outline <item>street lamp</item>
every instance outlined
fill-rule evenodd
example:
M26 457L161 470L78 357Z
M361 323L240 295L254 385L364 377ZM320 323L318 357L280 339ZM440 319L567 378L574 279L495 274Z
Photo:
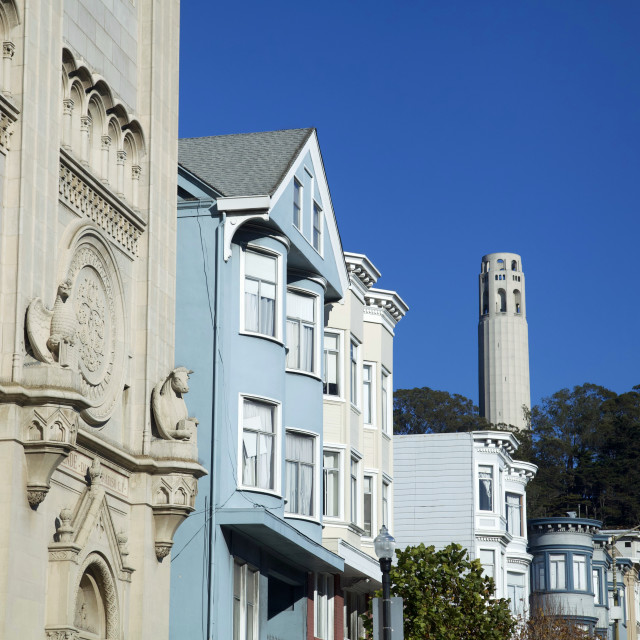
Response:
M391 564L395 549L395 540L389 533L385 525L383 525L378 535L374 540L374 547L377 558L378 557L382 574L383 605L382 616L383 635L381 640L391 640L391 612L390 589L390 574Z

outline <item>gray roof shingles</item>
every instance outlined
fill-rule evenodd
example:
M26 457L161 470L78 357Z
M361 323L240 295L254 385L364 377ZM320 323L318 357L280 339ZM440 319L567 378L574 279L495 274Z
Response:
M228 197L258 195L273 195L303 146L314 131L314 128L305 128L253 133L214 136L195 138L184 138L179 140L179 165L195 175L222 195Z

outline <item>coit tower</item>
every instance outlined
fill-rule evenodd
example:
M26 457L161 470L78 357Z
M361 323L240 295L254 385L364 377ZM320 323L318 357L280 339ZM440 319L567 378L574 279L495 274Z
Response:
M508 424L520 429L528 428L524 408L530 409L530 397L528 335L526 315L525 280L520 256L512 253L494 253L483 256L479 281L479 404L480 414L493 424Z

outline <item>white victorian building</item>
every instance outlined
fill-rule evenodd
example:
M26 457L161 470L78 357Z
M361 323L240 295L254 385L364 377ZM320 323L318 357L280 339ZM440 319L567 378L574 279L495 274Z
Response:
M535 465L513 459L519 444L513 433L494 431L478 431L467 433L429 434L394 436L394 494L395 536L400 548L421 543L441 549L451 543L457 543L467 549L471 557L481 561L486 574L494 578L497 597L510 598L513 613L522 614L526 611L529 595L529 570L532 557L527 551L526 500L525 487L538 470Z

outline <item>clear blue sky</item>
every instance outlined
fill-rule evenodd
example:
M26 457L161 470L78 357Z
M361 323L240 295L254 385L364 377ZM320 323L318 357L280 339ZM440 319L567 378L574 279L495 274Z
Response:
M384 274L377 286L397 290L411 308L395 334L395 388L425 386L461 393L477 401L477 349L478 273L482 254L504 250L521 254L525 271L533 403L559 389L590 381L622 393L640 382L640 2L627 0L430 0L289 2L182 0L180 134L184 137L316 126L345 250L366 253Z

